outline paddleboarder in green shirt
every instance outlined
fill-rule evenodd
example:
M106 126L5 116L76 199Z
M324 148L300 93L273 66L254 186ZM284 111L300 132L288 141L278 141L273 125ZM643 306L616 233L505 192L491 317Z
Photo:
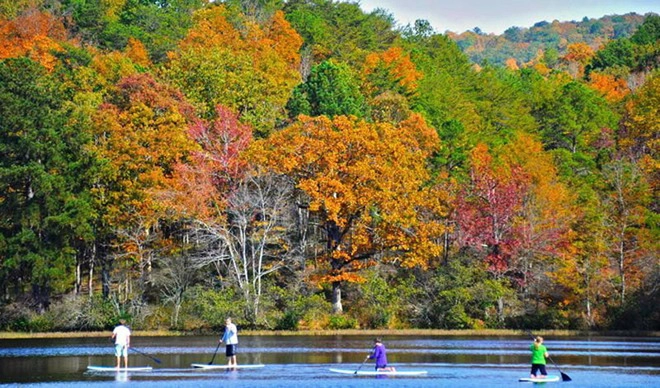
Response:
M547 349L543 344L543 338L540 336L536 336L534 340L530 347L532 354L531 378L545 378L547 374L545 366L546 366L546 360L549 356ZM539 376L537 376L537 372L541 372Z

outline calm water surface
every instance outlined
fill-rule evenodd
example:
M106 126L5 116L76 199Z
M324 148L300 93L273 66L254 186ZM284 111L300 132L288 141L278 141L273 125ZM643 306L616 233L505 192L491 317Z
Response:
M529 340L517 337L384 336L389 363L401 371L424 370L429 374L418 377L366 377L332 373L328 368L358 369L372 346L372 336L240 336L238 361L242 364L266 363L266 368L231 371L203 371L190 368L191 363L210 363L218 337L132 337L132 345L137 351L130 352L129 363L133 366L151 365L154 369L149 372L90 373L86 370L88 365L114 366L113 347L106 338L91 338L0 340L0 386L41 387L151 387L313 387L317 388L332 387L515 387L536 386L530 383L518 383L516 379L529 375ZM575 337L556 339L549 338L544 342L561 371L570 376L573 381L539 384L548 386L599 387L660 387L660 338ZM214 363L225 363L223 345ZM558 368L549 362L549 374L560 375ZM373 370L373 363L363 365L362 370Z

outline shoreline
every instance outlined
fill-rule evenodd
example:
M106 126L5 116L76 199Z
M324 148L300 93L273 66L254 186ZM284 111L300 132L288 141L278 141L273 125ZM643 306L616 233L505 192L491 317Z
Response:
M367 336L470 336L486 336L529 337L529 332L523 330L497 329L471 330L451 330L431 329L389 330L391 329L372 330L346 329L348 330L312 330L290 331L260 330L241 330L241 336L335 336L339 335L356 336L360 335ZM591 331L569 330L534 330L533 334L548 337L594 336L633 337L660 337L660 331ZM106 337L110 336L110 331L97 331L87 332L77 331L75 332L40 332L36 333L22 332L0 332L0 339L74 338L87 338ZM163 330L151 330L147 331L133 330L133 337L170 337L193 336L215 336L219 333L211 332L187 332Z

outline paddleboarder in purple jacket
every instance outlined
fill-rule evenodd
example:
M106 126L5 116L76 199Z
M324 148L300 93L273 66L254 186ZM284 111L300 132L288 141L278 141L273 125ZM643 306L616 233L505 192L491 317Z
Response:
M375 369L377 371L389 371L394 372L396 368L387 366L387 362L386 349L382 342L380 338L376 338L374 341L374 347L371 354L367 356L365 360L371 359L375 359L375 364L376 362Z

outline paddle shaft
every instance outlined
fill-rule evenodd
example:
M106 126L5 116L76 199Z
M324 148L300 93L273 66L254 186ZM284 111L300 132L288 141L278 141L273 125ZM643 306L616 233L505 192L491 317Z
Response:
M142 355L151 359L157 363L161 364L161 360L158 359L137 349L132 347L129 347L129 349L134 351Z
M557 369L560 373L562 378L562 381L571 381L572 379L565 373L564 373L554 361L549 354L548 357L547 357ZM536 339L536 335L535 337L530 330L528 333L532 338L534 340Z
M355 374L359 373L358 372L367 361L368 361L369 357L367 357L360 365L356 370L354 373Z
M221 342L218 342L218 344L214 352L213 356L211 360L208 364L209 365L211 365L213 362L215 358L221 344Z

